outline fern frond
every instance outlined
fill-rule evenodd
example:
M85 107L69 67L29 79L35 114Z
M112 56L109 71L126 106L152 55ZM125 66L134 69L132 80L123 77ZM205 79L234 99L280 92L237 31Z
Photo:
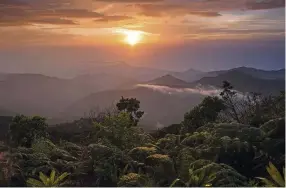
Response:
M69 173L66 172L64 173L58 177L54 183L52 184L56 185L60 183L62 181L68 176L69 176Z
M29 178L26 182L29 186L36 187L44 187L45 186L41 181L31 178Z
M53 182L55 181L55 170L53 169L50 175L50 179L52 183Z
M45 186L47 184L48 178L48 177L41 172L39 174L39 178L43 183Z

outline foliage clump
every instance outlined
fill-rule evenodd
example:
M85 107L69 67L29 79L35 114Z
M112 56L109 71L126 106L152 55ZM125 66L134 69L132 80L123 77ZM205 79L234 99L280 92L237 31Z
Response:
M152 170L151 174L153 174L156 182L158 182L159 186L163 186L169 184L172 180L171 176L172 177L176 174L173 162L171 158L167 155L157 154L156 154L149 156L146 160L146 164L152 168Z
M151 155L155 154L157 151L158 150L154 147L137 147L133 149L129 152L129 155L135 160L141 162L145 162L146 158Z
M18 146L31 147L32 142L37 139L44 137L45 139L48 135L47 130L47 123L45 122L45 118L37 116L32 117L28 117L23 115L19 115L14 117L11 124L10 123L9 133L11 142L14 146Z
M130 173L128 174L123 176L119 179L118 186L121 187L143 187L148 185L148 181L149 181L147 177L141 175L136 173Z

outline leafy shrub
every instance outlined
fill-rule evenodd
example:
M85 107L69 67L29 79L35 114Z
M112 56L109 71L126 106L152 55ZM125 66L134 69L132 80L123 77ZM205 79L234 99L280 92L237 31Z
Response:
M285 138L285 118L281 118L277 119L271 120L261 126L260 129L265 132L266 136L270 138L281 138L281 139Z
M52 151L52 150L56 149L56 147L50 140L43 138L39 138L41 139L37 139L32 142L32 146L31 146L34 152L39 153L43 153L49 155Z
M47 125L45 121L45 118L37 116L31 117L21 115L19 116L15 116L9 128L9 133L12 144L16 146L21 146L30 147L33 141L36 139L44 137L45 139L48 135L47 130Z
M169 185L173 180L174 179L170 178L175 176L175 172L174 165L171 158L167 155L158 154L154 154L147 157L146 162L147 165L152 167L152 173L154 176L156 183L157 181L159 186Z
M212 137L210 133L206 132L199 132L201 133L196 132L195 133L185 138L182 142L182 144L190 147L198 146L202 144L206 144L211 141Z
M236 187L247 186L247 178L243 176L237 172L231 167L227 165L214 163L210 161L202 160L197 160L191 164L192 174L192 175L196 175L199 177L203 176L200 174L202 174L207 177L210 177L212 186L218 187L222 186L231 187L235 186ZM214 177L216 178L211 178ZM198 185L193 185L196 186Z
M129 154L133 159L138 161L141 162L145 162L145 159L149 156L156 153L157 151L155 147L137 147L133 149L129 152Z
M148 177L138 174L134 173L130 173L128 174L123 176L119 179L118 186L121 187L141 187L150 186L150 181Z

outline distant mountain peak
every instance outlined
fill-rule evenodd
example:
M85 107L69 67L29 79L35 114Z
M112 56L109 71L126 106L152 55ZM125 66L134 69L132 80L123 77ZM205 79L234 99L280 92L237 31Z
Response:
M148 84L159 85L163 86L176 87L188 87L189 83L175 77L169 74L165 74L167 75L162 76L148 82Z
M165 74L167 75L164 75L158 78L172 79L181 80L175 77L170 74Z
M190 68L185 71L183 72L186 73L197 73L195 74L199 73L202 73L203 71L198 70L191 68Z

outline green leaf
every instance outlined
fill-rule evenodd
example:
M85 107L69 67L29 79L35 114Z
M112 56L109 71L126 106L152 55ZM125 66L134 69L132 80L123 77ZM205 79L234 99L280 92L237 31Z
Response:
M269 167L267 167L267 170L270 175L275 182L280 186L285 186L285 180L283 178L280 173L274 165L270 162L269 165Z
M271 181L265 178L257 177L257 179L260 179L266 186L271 187L276 187L276 185Z
M55 180L55 170L53 169L50 175L50 179L53 184Z
M45 186L41 181L31 178L29 178L26 182L29 186L36 187L44 187Z
M39 174L39 178L43 183L44 184L48 183L47 182L48 177L41 172Z
M215 174L211 174L210 176L209 174L207 181L204 183L209 184L210 184L214 181L216 177Z
M58 177L54 183L54 185L57 185L66 178L66 177L70 174L66 172L64 173L60 176Z
M174 187L175 184L179 181L181 180L179 179L178 178L174 180L170 186L170 187Z
M52 183L49 177L45 183L46 186L52 186Z
M209 183L207 184L205 184L204 187L211 187L213 185Z

